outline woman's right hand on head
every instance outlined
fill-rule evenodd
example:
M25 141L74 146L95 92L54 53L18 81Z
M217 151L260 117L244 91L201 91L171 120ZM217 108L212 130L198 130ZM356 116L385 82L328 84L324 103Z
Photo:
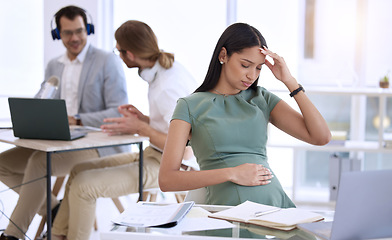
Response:
M268 59L265 59L265 63L267 66L271 71L276 78L286 84L290 81L295 81L295 80L291 74L285 61L284 58L266 48L264 45L263 48L260 48L261 53L265 55L266 56L270 56L273 60L273 62L268 61Z
M270 183L271 181L270 180L274 177L269 169L260 164L245 163L236 167L232 168L232 175L230 180L235 183L240 185L247 186L252 186L265 185Z

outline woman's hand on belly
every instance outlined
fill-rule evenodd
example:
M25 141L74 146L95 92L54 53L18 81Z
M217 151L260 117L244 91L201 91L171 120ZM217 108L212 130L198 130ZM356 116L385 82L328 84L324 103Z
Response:
M231 176L230 181L237 184L245 186L252 186L265 185L270 183L273 176L269 169L260 164L246 163L241 165L231 168Z

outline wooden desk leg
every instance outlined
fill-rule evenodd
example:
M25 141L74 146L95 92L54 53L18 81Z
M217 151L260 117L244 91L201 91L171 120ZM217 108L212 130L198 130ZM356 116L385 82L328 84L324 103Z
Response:
M49 152L47 152L47 217L46 215L47 221L47 240L51 240L51 190L51 153Z
M143 144L141 141L139 144L139 201L142 201L143 199Z

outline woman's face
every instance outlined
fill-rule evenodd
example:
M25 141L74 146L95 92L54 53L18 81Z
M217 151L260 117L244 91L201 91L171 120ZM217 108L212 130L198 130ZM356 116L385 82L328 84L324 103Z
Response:
M223 64L220 78L217 87L219 86L226 94L235 94L241 91L249 88L256 80L259 76L261 68L265 61L265 55L261 53L259 46L254 46L256 47L246 48L238 53L233 53L230 57L224 56L223 60L224 64Z

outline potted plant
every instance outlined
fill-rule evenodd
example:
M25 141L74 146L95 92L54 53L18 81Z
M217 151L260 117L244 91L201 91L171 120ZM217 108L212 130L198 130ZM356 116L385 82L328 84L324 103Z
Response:
M385 76L381 78L379 82L379 86L382 88L389 88L389 77L387 73Z

